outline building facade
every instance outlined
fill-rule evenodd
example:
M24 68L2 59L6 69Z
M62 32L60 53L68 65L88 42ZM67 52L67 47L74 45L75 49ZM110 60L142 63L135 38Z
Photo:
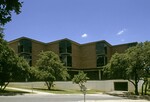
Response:
M66 38L48 43L45 43L28 38L24 37L23 37L16 39L9 42L9 46L14 49L15 53L16 53L20 56L23 56L29 62L30 66L34 66L35 65L38 58L38 54L42 51L52 51L57 54L60 58L61 60L68 69L68 73L70 74L71 78L81 70L85 72L90 79L91 80L100 80L105 79L103 76L103 74L102 67L107 64L113 54L117 52L120 53L122 53L127 49L132 46L134 46L137 44L136 42L124 44L116 45L114 46L110 44L104 40L100 41L92 42L84 44L80 44L71 40Z

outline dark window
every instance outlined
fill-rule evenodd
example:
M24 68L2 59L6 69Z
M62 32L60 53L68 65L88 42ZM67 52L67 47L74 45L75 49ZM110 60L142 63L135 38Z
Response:
M107 46L104 47L105 54L107 54Z
M98 57L97 55L97 67L99 67L103 66L107 64L107 57L103 55L99 55Z
M61 55L60 58L60 59L64 64L64 66L67 66L67 59L65 55Z
M101 42L97 42L96 45L96 53L97 55L102 54L107 54L107 48L106 44L105 44Z
M114 82L114 90L119 91L128 91L128 82Z
M67 56L67 66L72 67L72 57L71 56Z
M23 53L21 52L30 53L32 52L32 42L30 40L26 39L23 39L19 41L18 48L18 53Z
M60 59L64 64L64 66L66 66L71 67L72 65L72 57L69 55L62 55L61 54Z
M60 41L59 44L59 52L62 53L72 53L72 49L71 42L67 40L62 40L64 41Z

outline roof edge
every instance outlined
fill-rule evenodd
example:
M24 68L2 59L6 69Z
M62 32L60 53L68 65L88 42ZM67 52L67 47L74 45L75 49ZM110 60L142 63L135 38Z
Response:
M8 41L8 43L12 43L19 40L24 39L28 39L33 41L36 42L43 44L47 44L46 43L33 39L26 37L22 36L24 37L20 37L10 41Z
M122 44L112 45L112 47L120 46L124 45L133 44L138 44L138 42L131 42Z

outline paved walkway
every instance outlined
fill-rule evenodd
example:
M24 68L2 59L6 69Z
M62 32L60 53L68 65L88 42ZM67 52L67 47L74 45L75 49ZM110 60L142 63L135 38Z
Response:
M86 100L86 102L150 102L150 101L144 100L131 100L125 99L123 100ZM78 101L81 102L85 102L83 101Z
M25 94L28 95L58 95L56 94L45 92L38 91L29 89L15 88L11 87L7 87L7 89L9 89L21 91L33 93L36 93L34 94ZM118 100L86 100L86 102L150 102L150 101L144 100L137 100L125 99L122 99ZM87 94L90 96L96 96L103 95L105 94ZM77 102L84 102L84 100L80 101ZM71 95L69 94L64 94L67 95ZM80 95L79 93L78 95ZM60 95L60 94L59 93L59 95ZM82 94L81 93L81 95L82 95Z
M53 93L43 92L29 89L16 88L11 87L7 87L7 89L9 89L21 91L33 93L43 95L55 95Z

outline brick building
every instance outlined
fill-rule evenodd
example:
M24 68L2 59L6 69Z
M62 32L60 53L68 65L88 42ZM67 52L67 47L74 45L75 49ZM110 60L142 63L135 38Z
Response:
M59 40L47 43L45 43L28 38L24 37L23 37L16 39L9 42L10 47L12 47L16 53L20 55L25 57L31 66L34 66L38 57L37 55L42 51L52 51L59 55L61 60L68 69L69 74L73 77L73 75L78 73L79 70L83 70L91 80L100 80L105 79L103 76L102 66L106 65L107 63L110 59L113 54L117 52L119 53L123 53L126 49L137 44L136 42L118 45L113 46L104 40L100 41L92 42L84 44L80 44L71 40L66 38L64 39Z

